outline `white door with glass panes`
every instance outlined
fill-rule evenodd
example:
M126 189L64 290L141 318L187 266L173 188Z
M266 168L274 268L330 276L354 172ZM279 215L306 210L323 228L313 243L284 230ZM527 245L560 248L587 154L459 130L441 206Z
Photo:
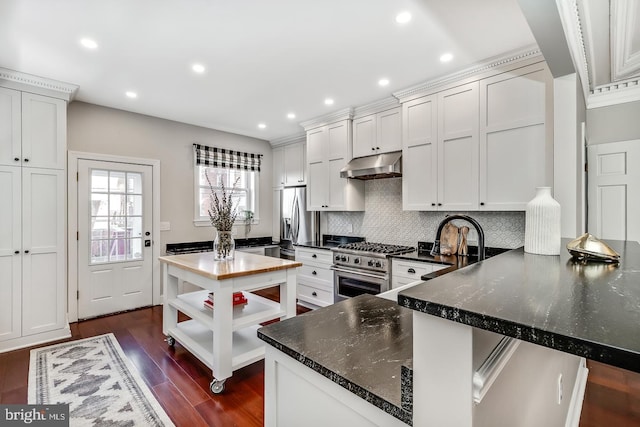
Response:
M152 166L80 159L78 164L78 315L80 319L152 305Z

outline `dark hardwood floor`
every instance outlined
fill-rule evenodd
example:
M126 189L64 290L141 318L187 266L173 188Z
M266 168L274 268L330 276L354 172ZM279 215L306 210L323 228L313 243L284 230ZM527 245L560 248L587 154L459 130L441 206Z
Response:
M114 333L126 354L134 364L165 410L177 426L263 426L263 410L264 362L257 362L239 370L227 381L225 392L214 396L209 390L211 371L177 343L173 349L166 344L162 332L162 308L158 306L71 324L73 339L79 339L110 332ZM640 375L598 363L589 361L590 372L580 425L581 427L610 426L640 426ZM0 403L26 403L29 359L29 348L0 354ZM307 310L299 306L299 313Z

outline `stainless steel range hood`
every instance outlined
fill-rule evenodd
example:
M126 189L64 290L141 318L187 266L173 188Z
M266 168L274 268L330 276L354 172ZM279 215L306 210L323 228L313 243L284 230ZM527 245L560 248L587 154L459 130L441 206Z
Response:
M340 176L344 178L351 178L364 180L397 177L402 176L401 159L402 151L388 153L356 158L352 159L340 172Z

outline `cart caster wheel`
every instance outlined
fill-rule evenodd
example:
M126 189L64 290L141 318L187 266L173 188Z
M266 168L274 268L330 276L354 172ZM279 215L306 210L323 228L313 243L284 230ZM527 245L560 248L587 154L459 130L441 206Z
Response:
M173 337L169 336L167 336L166 341L168 345L172 347L174 346L176 341L175 340Z
M214 379L210 384L210 388L211 392L215 394L219 394L223 392L224 391L225 383L226 380L218 380Z

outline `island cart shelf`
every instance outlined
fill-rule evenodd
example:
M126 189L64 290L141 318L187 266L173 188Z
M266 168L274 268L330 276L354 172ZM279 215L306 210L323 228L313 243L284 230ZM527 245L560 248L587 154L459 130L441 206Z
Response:
M210 386L212 393L222 393L227 378L231 377L234 371L264 358L264 342L258 339L256 331L261 323L295 316L296 270L302 263L236 251L234 261L214 261L212 252L159 257L163 267L164 284L163 331L170 346L178 342L212 370L213 379ZM249 292L279 285L280 302L275 302ZM202 289L197 291L179 294L180 282L188 282ZM247 299L247 304L234 306L232 302L234 292L242 292ZM211 291L213 295L213 309L203 306ZM191 320L178 322L178 311L190 316Z

